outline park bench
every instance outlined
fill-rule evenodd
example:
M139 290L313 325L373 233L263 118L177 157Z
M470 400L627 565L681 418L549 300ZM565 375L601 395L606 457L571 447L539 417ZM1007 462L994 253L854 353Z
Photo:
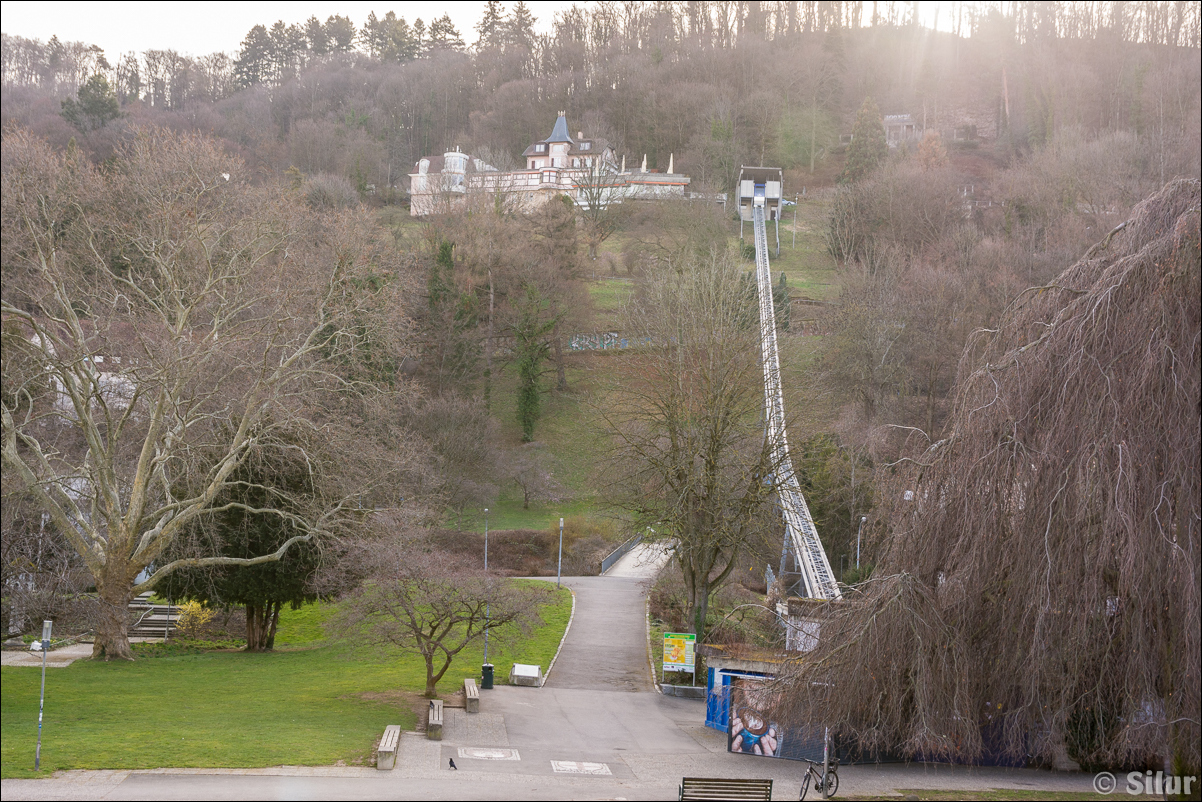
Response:
M467 713L478 713L480 700L478 686L474 678L464 678L464 687L465 709Z
M771 801L773 780L769 779L736 779L684 777L680 786L679 801L684 802L688 800L756 800Z
M377 750L377 770L392 770L395 766L396 757L399 746L401 731L400 725L387 725Z
M443 700L430 700L429 713L427 729L427 738L431 740L441 741L443 736L444 706Z

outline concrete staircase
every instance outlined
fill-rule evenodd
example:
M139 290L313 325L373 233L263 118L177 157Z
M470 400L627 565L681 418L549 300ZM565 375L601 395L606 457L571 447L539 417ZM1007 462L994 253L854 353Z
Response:
M164 638L175 632L181 612L179 606L151 603L151 593L147 592L137 597L130 602L131 625L129 631L129 637L148 638Z

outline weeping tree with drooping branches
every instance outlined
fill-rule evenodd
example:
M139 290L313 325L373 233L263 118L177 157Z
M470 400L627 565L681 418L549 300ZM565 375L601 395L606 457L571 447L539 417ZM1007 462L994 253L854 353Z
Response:
M1200 517L1202 327L1200 319L1199 181L1177 180L1136 207L1131 216L1051 284L1021 293L996 329L979 331L963 356L952 415L940 441L912 443L908 456L895 466L885 506L887 536L878 546L876 575L852 600L825 607L819 646L790 670L788 696L794 715L829 725L862 748L974 760L989 747L1062 765L1162 765L1180 775L1199 766L1200 676Z

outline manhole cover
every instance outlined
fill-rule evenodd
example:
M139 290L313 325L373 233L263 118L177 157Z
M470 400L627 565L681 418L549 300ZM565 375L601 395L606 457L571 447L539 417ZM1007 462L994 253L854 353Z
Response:
M554 773L567 773L593 775L610 775L612 774L607 764L595 762L571 761L562 761L552 760L551 762Z
M521 760L518 751L514 749L460 747L457 755L461 758L484 760L495 760L516 761Z

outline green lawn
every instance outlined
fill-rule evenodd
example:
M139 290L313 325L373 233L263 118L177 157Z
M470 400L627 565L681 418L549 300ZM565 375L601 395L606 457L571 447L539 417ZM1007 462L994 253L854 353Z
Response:
M554 476L569 491L560 502L532 501L528 510L524 508L521 492L514 483L502 483L499 497L491 507L489 526L495 529L545 529L556 525L560 516L591 515L597 502L597 478L598 456L604 448L604 439L593 419L591 404L594 395L600 391L611 364L610 353L567 353L566 361L569 390L563 393L550 391L555 382L554 365L548 360L543 381L542 413L535 429L535 440L543 444L555 462ZM500 438L505 448L520 447L520 429L516 416L516 372L511 365L495 375L493 392L492 413L499 425ZM483 532L483 515L469 519L465 515L463 529Z
M590 299L593 305L594 321L594 329L600 332L619 330L619 311L623 303L629 299L635 285L630 279L614 278L599 278L587 283Z
M786 273L793 297L821 301L832 301L838 298L840 282L836 263L827 250L826 233L829 203L818 200L803 200L796 210L796 241L794 245L794 207L786 208L780 227L780 255L775 254L776 233L775 224L769 223L767 228L770 250L770 264L774 280L778 280L780 272ZM747 242L752 242L750 223L746 223L744 235ZM738 222L733 227L733 237L738 237Z
M325 643L321 623L331 610L322 604L282 613L275 653L251 654L233 651L171 654L118 664L83 661L46 672L46 702L42 749L42 775L58 769L121 769L167 767L256 767L278 765L323 765L369 761L374 743L388 723L412 729L416 722L412 705L424 688L425 669L420 656L392 650L367 653ZM37 725L40 671L34 668L1 668L0 777L32 777ZM527 642L505 651L493 644L489 655L503 684L515 659L548 668L564 632L571 609L571 593L564 588L543 611L544 623ZM478 676L483 646L462 652L438 686L445 694L455 690L466 676Z

